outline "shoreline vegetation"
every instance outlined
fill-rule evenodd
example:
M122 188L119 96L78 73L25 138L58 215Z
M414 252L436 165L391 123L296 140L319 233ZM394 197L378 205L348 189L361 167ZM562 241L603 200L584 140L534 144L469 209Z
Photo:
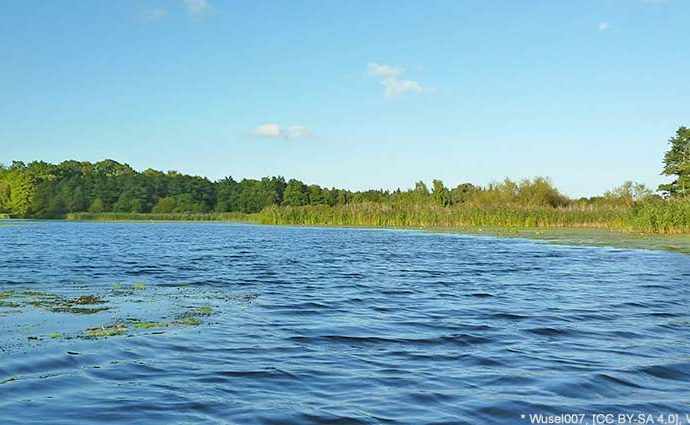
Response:
M149 214L105 213L101 214L83 213L69 214L65 219L75 221L116 222L120 221L139 222L168 221L249 223L256 224L307 226L403 229L426 231L436 233L446 233L490 237L527 239L568 246L588 246L630 249L643 249L676 252L690 255L690 232L682 233L657 233L626 231L621 228L604 227L595 223L588 225L551 226L547 227L509 226L404 226L386 225L380 222L376 224L358 225L313 220L309 223L283 220L275 223L274 211L255 214Z
M341 206L329 206L325 205L296 207L270 206L257 213L104 213L69 213L63 218L74 221L215 221L242 222L273 225L290 225L389 228L450 228L557 229L600 229L647 234L690 234L690 203L680 202L667 202L662 204L653 204L624 208L591 209L565 208L530 208L470 207L462 208L416 205L409 206L366 203Z
M131 222L170 222L174 221L247 223L273 225L376 228L420 230L436 233L446 233L490 237L528 239L569 246L591 246L633 249L642 249L668 251L690 254L690 233L650 233L627 231L621 229L600 226L596 223L590 226L580 225L539 227L517 226L400 226L380 224L356 225L331 222L327 223L313 221L309 223L284 221L279 223L271 221L275 216L266 216L262 213L256 214L146 214L112 213L95 214L89 213L76 213L67 215L66 220L79 221L110 222L126 221Z
M8 166L0 165L0 213L16 218L91 220L131 220L248 221L263 224L408 228L452 228L475 227L528 228L586 228L657 234L690 234L690 129L681 126L669 141L670 148L664 157L662 174L675 178L671 183L662 185L657 190L629 181L599 196L574 199L561 193L548 178L538 177L516 181L508 179L483 186L469 183L448 187L440 180L434 180L430 186L420 180L410 189L354 191L320 186L278 176L238 180L228 177L215 181L174 171L145 170L137 171L128 165L112 160L94 162L68 160L58 164L36 161L26 164L17 160Z

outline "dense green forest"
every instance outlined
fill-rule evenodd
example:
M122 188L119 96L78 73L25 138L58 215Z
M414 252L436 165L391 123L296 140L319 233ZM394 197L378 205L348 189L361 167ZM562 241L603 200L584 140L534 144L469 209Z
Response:
M508 179L483 187L467 183L449 189L439 180L434 180L430 188L423 182L417 182L413 189L389 191L381 190L353 191L309 185L294 179L286 181L283 177L270 177L237 181L230 177L214 182L202 177L186 175L175 171L164 172L149 169L139 173L128 165L109 160L94 163L69 160L55 165L40 161L28 163L14 162L8 167L0 167L0 211L16 217L59 218L74 212L106 213L217 213L228 212L257 213L270 206L295 207L324 205L337 206L368 203L385 204L486 207L513 206L558 208L595 206L624 207L654 197L653 192L642 185L629 182L599 198L572 200L563 195L545 178L538 177L517 182Z
M174 171L165 172L149 169L140 172L125 164L110 159L94 163L70 160L55 164L39 161L27 163L16 161L7 166L0 165L0 213L23 218L61 218L83 212L81 218L106 217L158 217L204 219L239 219L244 214L255 214L254 219L267 223L415 226L490 225L525 226L590 226L625 228L662 232L684 232L690 230L690 205L686 200L690 190L690 130L682 126L669 141L670 147L664 159L663 174L674 177L673 182L661 186L655 191L641 184L628 182L597 197L572 199L559 192L547 178L539 177L517 181L507 180L482 186L466 182L449 188L441 180L434 180L430 186L420 181L411 189L353 191L319 186L281 177L236 180L230 177L215 181Z

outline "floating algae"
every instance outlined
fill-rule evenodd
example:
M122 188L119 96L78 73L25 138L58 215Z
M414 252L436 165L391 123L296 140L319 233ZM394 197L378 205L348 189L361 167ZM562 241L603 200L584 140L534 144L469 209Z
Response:
M131 318L127 320L127 325L121 322L110 326L104 326L100 328L91 328L86 330L86 335L90 337L104 337L122 335L128 333L128 326L138 329L149 329L162 328L174 326L197 326L203 324L199 317L201 316L206 317L214 314L214 309L210 306L201 306L178 317L170 322L154 321L142 321L135 318Z
M197 326L202 323L199 317L202 316L204 317L212 315L214 313L214 309L210 306L203 306L188 312L180 316L170 323L175 325L190 326Z
M166 322L155 322L151 321L147 322L143 322L136 320L129 321L133 327L142 329L159 328L173 326L198 326L203 322L198 318L202 316L204 317L212 315L214 313L214 309L209 306L203 306L188 312L182 315L168 323Z
M197 318L193 316L187 316L173 321L172 324L176 325L191 326L197 326L201 324L201 321Z
M21 307L21 305L17 303L10 301L0 300L0 308L17 308Z
M44 309L51 312L56 313L83 314L94 314L108 310L110 308L105 306L97 307L81 307L106 303L105 299L92 295L80 296L72 299L61 295L48 293L37 291L24 291L23 295L30 298L26 304L36 308Z
M0 317L10 317L34 321L35 325L28 328L19 335L20 328L16 326L17 335L10 348L19 350L27 341L31 344L55 344L77 338L94 341L115 337L139 337L168 334L172 332L183 332L185 328L203 326L212 321L212 317L220 313L219 306L252 302L256 295L244 295L225 290L212 289L201 291L192 286L148 285L141 283L120 283L97 286L70 282L69 286L63 286L45 291L32 288L14 288L0 292ZM218 305L206 304L209 299L217 300ZM11 306L21 307L19 309L1 308ZM37 311L46 312L37 315Z
M86 296L81 296L74 299L71 301L75 304L82 305L86 305L103 304L107 302L101 298L97 296L92 295L88 295Z
M133 327L141 329L145 329L160 328L167 327L171 324L164 322L160 322L148 321L144 322L137 320L139 319L133 319L135 320L130 320L130 323Z
M195 312L196 315L203 316L208 316L212 314L213 314L213 308L209 306L201 306L203 307L199 307Z
M121 323L117 323L117 324L109 326L105 326L98 328L90 328L86 330L86 335L90 337L96 337L94 338L103 337L108 337L122 335L126 334L128 330L127 326Z

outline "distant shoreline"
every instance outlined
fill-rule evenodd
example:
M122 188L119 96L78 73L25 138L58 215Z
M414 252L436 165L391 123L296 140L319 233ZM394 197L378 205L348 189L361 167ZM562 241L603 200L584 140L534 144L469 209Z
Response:
M359 228L402 230L413 230L437 233L446 233L490 237L528 239L563 245L657 250L690 254L690 233L661 234L648 232L638 232L629 230L605 228L601 226L548 226L544 227L524 226L407 226L305 223L264 223L260 214L232 214L220 213L198 214L150 214L110 213L101 214L79 213L68 215L65 219L69 221L118 222L201 222L238 223L304 227Z

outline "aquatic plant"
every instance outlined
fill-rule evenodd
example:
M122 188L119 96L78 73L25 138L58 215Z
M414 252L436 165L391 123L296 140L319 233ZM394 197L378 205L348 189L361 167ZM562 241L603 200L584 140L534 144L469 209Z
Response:
M175 325L192 326L197 326L201 324L201 322L197 317L193 316L187 316L175 320L171 323Z
M156 328L160 328L169 326L169 324L164 322L135 322L131 324L131 325L136 328L145 329Z
M117 324L109 326L105 326L98 328L90 328L86 330L86 335L90 337L108 337L122 335L126 334L128 330L127 326L121 323L117 323Z
M212 315L214 311L212 307L210 306L201 306L203 307L199 307L195 312L194 311L195 315L203 316L207 316Z
M371 203L353 204L333 207L327 206L269 207L259 214L259 223L267 224L384 227L422 228L469 227L500 227L517 229L532 228L599 228L615 230L665 234L676 233L690 233L690 202L679 200L636 205L630 208L577 208L571 207L557 208L505 206L501 207L443 206Z
M142 290L146 288L146 284L141 282L137 282L132 285L133 288L138 290Z
M101 298L97 296L91 295L87 295L85 296L81 296L76 298L70 301L74 304L81 305L86 305L103 304L107 302Z
M29 298L26 304L36 308L44 309L54 313L87 314L95 314L101 312L106 311L110 308L106 306L96 307L81 307L85 305L103 304L107 302L99 297L92 295L81 296L76 298L71 299L61 295L42 292L40 291L24 291L24 295Z

